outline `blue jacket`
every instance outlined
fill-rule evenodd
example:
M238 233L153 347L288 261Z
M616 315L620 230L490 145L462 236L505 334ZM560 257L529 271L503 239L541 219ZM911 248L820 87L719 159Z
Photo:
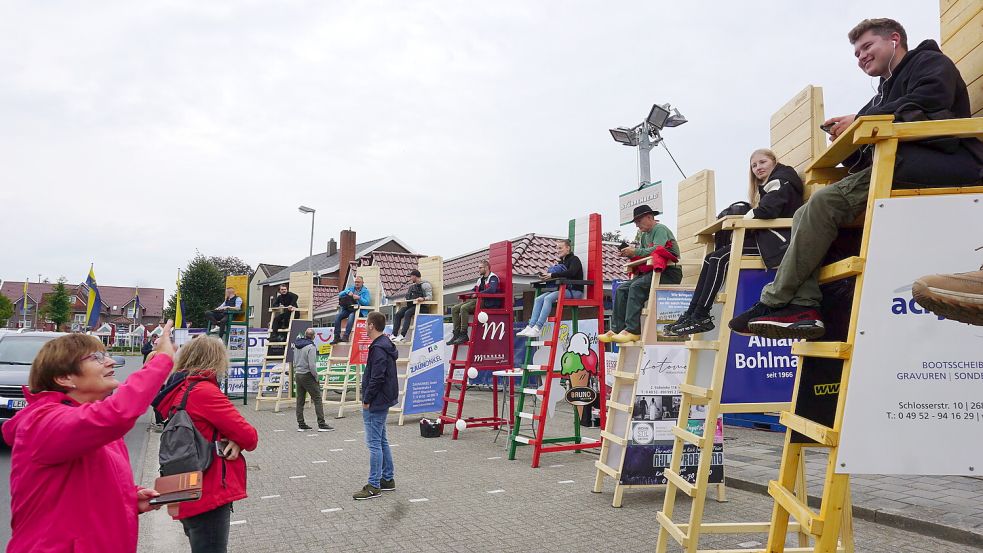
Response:
M399 391L396 364L398 353L396 347L386 335L380 335L370 344L367 363L363 371L362 380L362 404L369 404L369 411L384 411L397 404Z
M499 277L494 273L490 271L486 278L485 286L481 287L481 276L478 277L473 288L473 292L491 294L496 294L501 292L499 285ZM494 309L501 308L503 304L502 298L490 298L482 300L482 304L485 308Z
M360 291L356 292L358 299L358 303L361 305L369 305L371 301L369 290L364 286L363 286ZM355 287L353 285L346 288L339 293L339 298L349 293L355 292ZM362 315L366 315L368 313L364 310L362 310Z

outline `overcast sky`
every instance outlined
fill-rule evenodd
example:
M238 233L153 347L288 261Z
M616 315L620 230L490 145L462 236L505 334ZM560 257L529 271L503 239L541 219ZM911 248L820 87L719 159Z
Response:
M856 66L846 32L864 17L893 17L906 26L911 44L939 36L937 0L842 2L719 2L401 1L383 2L57 2L5 2L0 5L0 278L11 280L66 277L74 283L83 280L92 261L101 284L172 287L176 273L198 250L207 255L237 255L249 263L290 264L308 254L311 219L297 212L300 203L316 208L315 252L349 226L362 240L395 234L421 254L451 257L529 232L563 235L569 218L600 211L606 230L616 229L617 195L637 184L636 152L612 141L606 129L641 122L653 102L672 102L690 121L664 133L667 144L687 175L706 168L716 171L717 210L746 194L748 156L754 148L769 146L769 116L808 84L823 85L826 116L854 113L873 94L871 81ZM681 178L664 150L652 150L652 178L666 183L666 224L675 227L675 187Z

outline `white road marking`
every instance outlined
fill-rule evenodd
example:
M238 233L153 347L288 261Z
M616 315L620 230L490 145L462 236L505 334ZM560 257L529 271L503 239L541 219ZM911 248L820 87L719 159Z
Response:
M498 460L503 458L500 456L496 456L494 457L488 457L487 460Z
M504 493L504 491L506 490L502 489L497 489L493 490L489 490L485 493L492 494Z
M340 452L344 450L341 448L337 448L335 449L331 449L328 451L333 452Z
M409 499L409 502L413 503L422 502L426 502L430 500L427 498L415 498L413 499Z
M319 512L324 513L328 513L340 511L343 509L341 508L330 508L326 509L323 509Z
M358 440L356 439L346 439L343 441L348 442L355 442Z
M293 479L301 479L306 478L306 475L297 475L295 476L291 476L288 478Z
M443 450L434 450L434 453L443 453L449 451L445 449Z
M244 524L248 521L244 520L236 520L230 522L230 525L235 525Z
M395 447L399 447L400 444L390 444L389 448Z
M305 436L310 437L312 437L318 435L316 434L308 434Z
M326 463L329 461L325 460L316 460L311 463L314 464Z
M563 464L552 464L554 465L549 465L548 469L549 468L560 468L564 466Z
M572 480L563 480L556 482L559 484L568 484L573 483L576 481Z
M269 499L282 497L278 494L274 495L272 495L262 496L261 499Z
M274 429L273 432L285 432L285 430L283 429Z

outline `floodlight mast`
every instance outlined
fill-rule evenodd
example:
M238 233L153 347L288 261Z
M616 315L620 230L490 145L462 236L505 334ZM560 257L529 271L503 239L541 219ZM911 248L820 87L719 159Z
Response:
M609 131L614 140L624 145L637 147L639 156L639 189L651 184L650 153L651 149L664 142L660 132L663 128L679 126L687 122L686 118L676 109L667 103L662 105L654 104L645 120L632 128L618 127ZM667 148L666 150L684 178L687 178Z

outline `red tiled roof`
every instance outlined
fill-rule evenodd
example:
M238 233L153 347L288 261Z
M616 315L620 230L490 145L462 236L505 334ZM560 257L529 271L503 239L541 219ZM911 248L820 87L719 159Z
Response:
M13 303L19 302L23 295L23 291L24 281L14 282L16 281L5 281L0 291L6 297ZM40 302L45 294L51 293L54 289L55 283L36 283L28 282L28 295L33 302ZM71 293L78 285L65 284Z
M535 276L557 261L559 249L559 243L562 238L532 234L526 234L512 240L513 250L513 276ZM485 249L445 261L444 266L444 284L445 288L465 282L470 282L476 278L478 261L487 257L489 249ZM617 243L603 243L604 280L609 281L625 277L623 270L624 260L618 257Z
M383 292L387 298L404 294L408 286L407 272L418 267L418 260L423 255L397 252L375 251L352 262L350 267L356 270L360 266L379 266ZM337 295L340 290L336 289L325 301L319 303L315 297L315 312L321 313L338 311L338 299ZM373 304L377 300L373 298Z
M313 285L313 305L316 307L329 300L331 296L336 296L340 291L337 286L331 285Z
M99 290L102 303L110 307L115 306L122 308L130 303L134 298L136 287L124 287L99 285ZM164 290L156 288L144 288L139 288L140 304L145 310L143 317L161 317L164 303Z

